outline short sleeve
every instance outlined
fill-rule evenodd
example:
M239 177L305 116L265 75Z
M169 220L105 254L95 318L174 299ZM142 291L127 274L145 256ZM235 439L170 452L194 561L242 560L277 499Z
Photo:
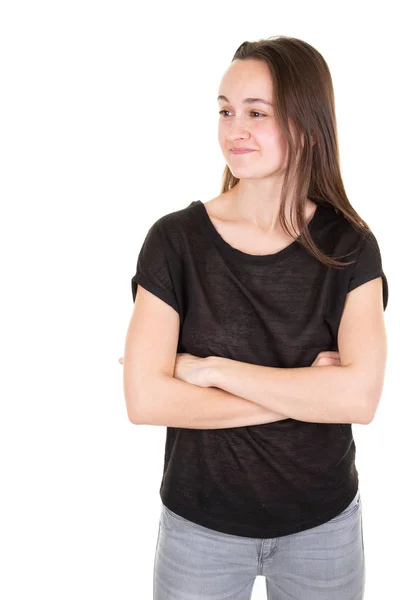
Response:
M348 292L369 281L378 277L382 277L383 283L383 306L385 311L388 301L388 283L382 267L381 255L378 243L373 233L369 230L360 243L360 249L357 257L352 269L349 285Z
M179 289L180 291L181 271L179 257L168 241L164 233L159 219L150 228L145 238L138 255L136 271L131 280L131 285L133 300L135 302L137 291L137 285L139 284L147 290L155 295L168 304L173 308L181 315L180 298Z

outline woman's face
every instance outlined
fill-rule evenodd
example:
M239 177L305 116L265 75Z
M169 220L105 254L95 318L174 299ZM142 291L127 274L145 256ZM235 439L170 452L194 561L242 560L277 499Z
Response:
M273 87L268 65L262 61L236 59L231 64L221 80L218 95L226 97L218 99L218 111L224 111L219 114L218 138L225 160L233 175L239 179L248 178L263 178L273 175L282 176L286 166L287 154L287 144L278 127L274 114L274 107L259 101L244 102L248 98L258 98L273 103ZM253 152L235 155L232 151L232 147L245 148L252 148Z

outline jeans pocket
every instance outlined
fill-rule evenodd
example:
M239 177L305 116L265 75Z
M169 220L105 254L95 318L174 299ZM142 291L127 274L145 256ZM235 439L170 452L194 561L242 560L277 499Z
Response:
M162 503L161 511L161 515L160 520L162 524L168 528L168 525L172 525L175 523L186 524L190 524L191 522L179 515L175 513L163 504Z
M331 523L336 523L344 520L351 517L358 512L361 508L361 499L360 490L358 490L355 496L348 506L338 515L330 520Z

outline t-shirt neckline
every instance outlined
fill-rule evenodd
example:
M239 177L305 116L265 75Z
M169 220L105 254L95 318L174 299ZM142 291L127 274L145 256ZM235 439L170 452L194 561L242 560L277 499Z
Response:
M287 246L275 253L264 255L253 255L242 251L230 245L218 232L211 220L204 204L200 199L192 203L199 208L199 212L203 215L203 220L207 232L222 252L231 256L247 262L262 263L271 263L285 258L292 254L301 244L298 243L300 236L295 239ZM312 217L307 226L310 233L314 230L320 219L323 208L321 204L317 204L316 208Z

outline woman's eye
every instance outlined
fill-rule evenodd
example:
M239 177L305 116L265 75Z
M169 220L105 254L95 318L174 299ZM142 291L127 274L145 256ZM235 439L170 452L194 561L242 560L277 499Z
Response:
M261 117L265 116L267 116L263 114L258 112L259 111L251 111L250 110L251 114L255 114L261 116ZM219 114L222 116L227 116L223 113L228 113L229 111L222 109L224 110L219 111Z

